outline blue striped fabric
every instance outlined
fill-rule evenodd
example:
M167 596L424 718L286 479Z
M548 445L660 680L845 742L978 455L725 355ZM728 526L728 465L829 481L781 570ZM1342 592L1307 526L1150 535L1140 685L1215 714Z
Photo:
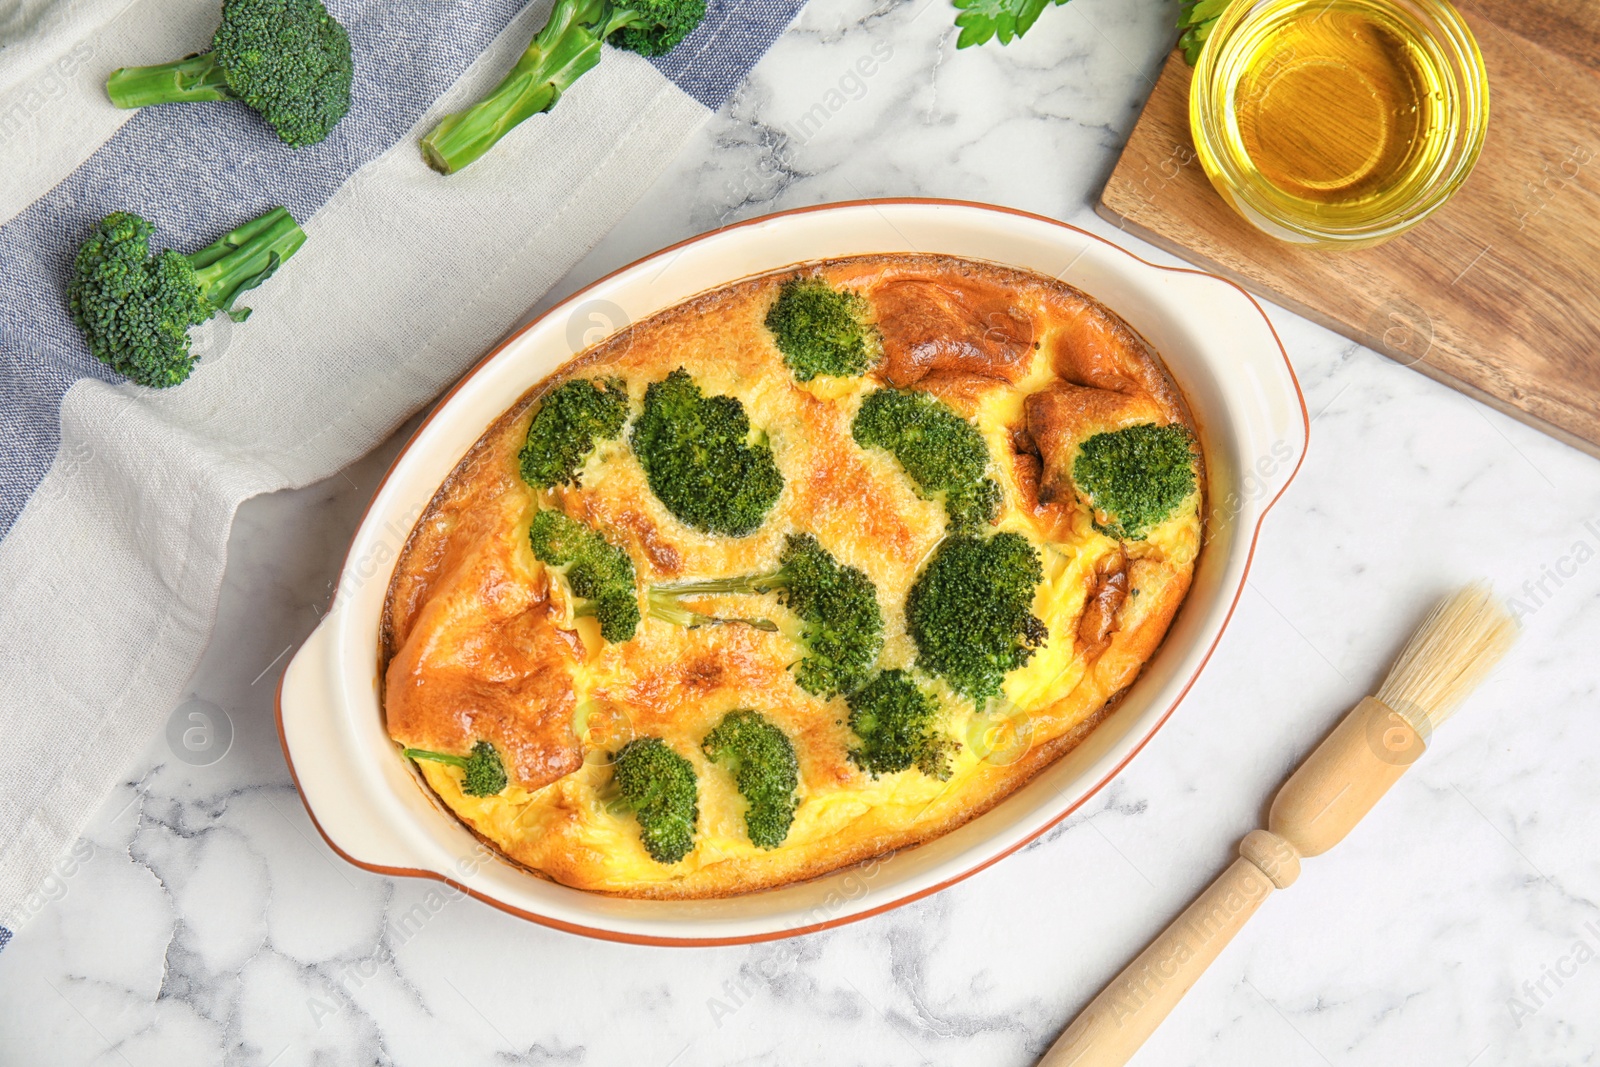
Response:
M222 103L148 108L137 114L68 177L0 229L0 538L4 537L50 465L59 442L59 405L67 389L82 376L114 377L90 356L66 311L64 289L75 248L93 222L114 209L136 210L156 223L158 246L195 249L239 223L279 203L303 221L325 203L353 172L394 145L522 8L521 0L331 0L329 7L349 29L357 61L352 110L324 143L295 151L283 146L258 118L241 105ZM673 53L652 61L661 72L707 108L717 109L798 11L804 0L711 0L706 19Z
M744 77L803 6L804 0L746 0L738 4L726 0L709 0L706 19L670 54L651 61L657 68L687 93L710 109L717 110Z

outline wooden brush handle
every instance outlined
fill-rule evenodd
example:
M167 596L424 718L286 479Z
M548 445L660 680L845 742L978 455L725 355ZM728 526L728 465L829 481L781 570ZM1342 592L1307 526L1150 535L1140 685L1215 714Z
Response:
M1319 855L1344 838L1425 749L1425 741L1404 718L1371 696L1356 706L1306 759L1277 794L1269 816L1269 830L1254 830L1240 845L1241 856L1080 1014L1040 1061L1041 1067L1119 1067L1126 1064L1272 891L1290 886L1298 876L1301 856Z
M1275 888L1287 887L1299 873L1298 857L1287 843L1266 831L1250 833L1241 846L1241 856L1138 957L1091 1002L1040 1061L1041 1067L1115 1067L1126 1064Z
M1364 698L1305 760L1275 796L1267 824L1273 833L1288 841L1301 856L1319 856L1343 839L1361 820L1424 751L1425 741L1406 719L1374 697Z

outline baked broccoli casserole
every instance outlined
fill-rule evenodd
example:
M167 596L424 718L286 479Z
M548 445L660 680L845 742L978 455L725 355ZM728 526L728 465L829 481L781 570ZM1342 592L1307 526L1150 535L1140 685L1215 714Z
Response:
M1184 402L1149 345L1116 315L1077 289L1032 273L928 254L837 259L738 282L660 313L589 349L516 402L459 462L413 530L389 587L381 634L383 705L389 733L445 806L512 860L568 886L645 898L716 897L787 883L936 837L985 811L1080 741L1105 716L1157 647L1186 593L1202 539L1203 459Z

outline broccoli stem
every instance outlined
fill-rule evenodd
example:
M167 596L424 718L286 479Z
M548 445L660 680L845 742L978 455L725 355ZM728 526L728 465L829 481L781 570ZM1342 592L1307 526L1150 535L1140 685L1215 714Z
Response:
M465 769L468 764L467 757L413 748L405 748L402 755L413 760L427 760Z
M766 632L777 632L778 625L771 620L763 618L721 618L704 614L682 606L678 598L683 595L699 595L709 591L697 587L715 583L693 583L697 588L691 589L689 585L662 586L651 587L648 594L649 616L673 625L691 629L709 625L721 625L742 624Z
M536 114L550 110L577 79L600 62L602 41L639 17L635 11L615 11L608 0L558 0L548 20L509 73L489 95L465 111L447 115L420 143L427 164L443 174L455 173L478 159L514 127Z
M791 583L789 576L783 570L770 573L746 575L673 584L660 587L663 593L676 597L696 595L761 595L788 587Z
M118 108L129 109L164 103L229 100L236 98L228 86L224 72L213 51L162 64L118 69L109 76L106 86L111 102Z
M283 207L278 207L228 233L211 244L186 257L195 271L195 282L211 305L240 322L249 315L249 309L233 309L239 295L261 284L304 243L306 236L292 215Z

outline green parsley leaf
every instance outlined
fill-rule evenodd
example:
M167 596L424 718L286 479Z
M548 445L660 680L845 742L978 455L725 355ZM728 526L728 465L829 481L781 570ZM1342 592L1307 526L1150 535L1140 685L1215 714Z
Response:
M951 0L960 13L954 21L961 30L957 42L958 49L983 44L994 38L1003 46L1027 33L1048 6L1065 4L1068 0ZM1178 42L1190 64L1195 64L1217 18L1232 0L1182 0L1178 27L1184 31Z
M1181 8L1178 27L1185 30L1178 41L1190 66L1194 65L1216 21L1232 0L1181 0Z
M984 43L997 37L1001 45L1009 44L1013 39L1023 36L1034 24L1047 6L1064 4L1068 0L953 0L954 6L961 10L955 21L961 32L957 41L957 48L964 48Z

